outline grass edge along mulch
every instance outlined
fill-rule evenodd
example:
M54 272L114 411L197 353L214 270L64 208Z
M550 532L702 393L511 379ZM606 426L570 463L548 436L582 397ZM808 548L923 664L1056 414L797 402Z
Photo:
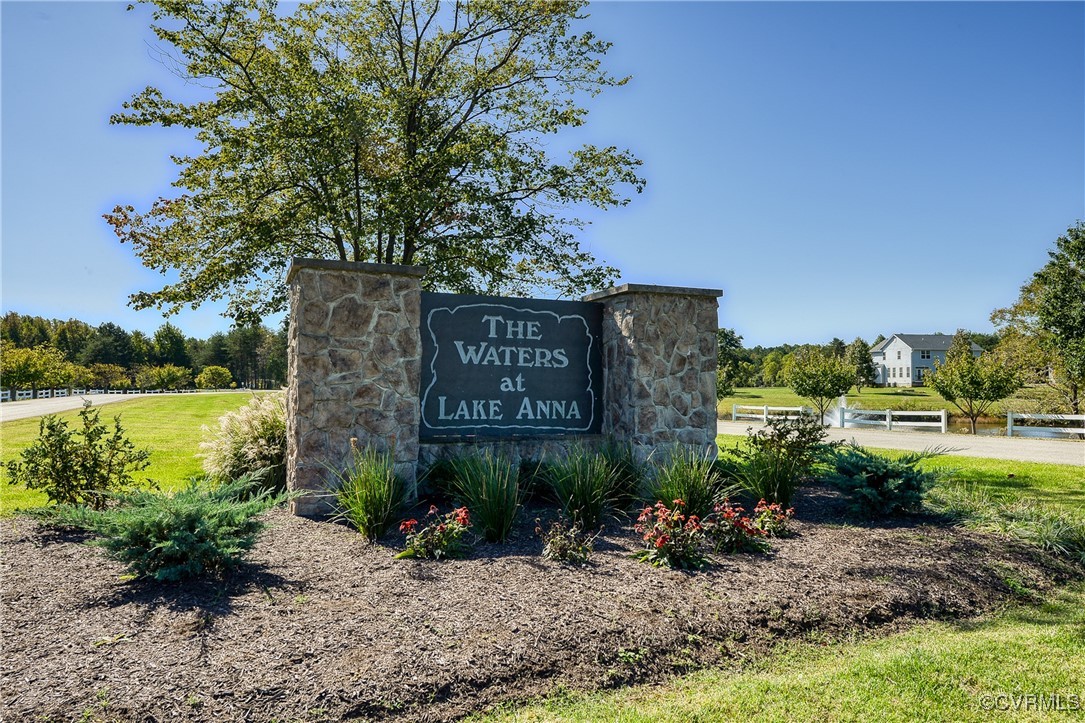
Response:
M973 620L926 622L887 637L826 644L783 642L776 650L743 666L698 671L658 685L637 686L585 695L561 694L521 707L504 707L489 715L471 717L470 721L552 721L645 723L663 721L796 720L957 721L1080 719L1085 713L1085 599L1085 583L1077 582L1060 589L1041 602L1034 600Z

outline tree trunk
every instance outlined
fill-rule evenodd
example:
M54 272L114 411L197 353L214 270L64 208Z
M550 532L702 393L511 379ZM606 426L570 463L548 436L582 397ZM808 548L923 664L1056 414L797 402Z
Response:
M977 420L977 416L970 416L971 434L976 436L977 432L977 426L976 428Z

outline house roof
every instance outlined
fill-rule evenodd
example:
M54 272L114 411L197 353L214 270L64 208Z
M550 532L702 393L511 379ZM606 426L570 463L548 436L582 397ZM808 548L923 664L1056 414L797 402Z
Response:
M923 351L948 351L953 341L953 335L937 334L894 334L871 349L872 352L884 352L886 348L895 337L914 350ZM973 342L971 348L973 352L982 352L982 348Z

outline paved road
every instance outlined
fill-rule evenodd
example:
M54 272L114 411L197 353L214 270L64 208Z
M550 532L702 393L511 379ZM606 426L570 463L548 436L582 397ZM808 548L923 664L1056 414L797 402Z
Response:
M865 446L918 451L938 445L956 448L953 454L968 456L1025 461L1044 462L1085 466L1085 442L1068 440L945 434L911 431L888 431L880 430L827 428L831 439L853 440ZM737 422L718 420L718 434L744 435L749 427L763 426L758 422Z
M0 421L3 422L52 414L81 408L85 400L91 400L94 406L161 395L94 394L92 395L18 401L0 404ZM237 393L250 394L250 390L244 389L224 390L215 393Z

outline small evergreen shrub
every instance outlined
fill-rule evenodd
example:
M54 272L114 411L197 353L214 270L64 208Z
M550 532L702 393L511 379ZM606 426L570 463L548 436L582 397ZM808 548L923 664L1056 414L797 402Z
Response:
M852 444L838 451L834 459L832 469L826 478L852 499L851 509L854 513L864 517L873 518L903 513L921 512L924 494L937 479L934 473L921 471L918 467L920 461L942 454L937 450L929 450L922 452L911 452L894 459L875 454L857 445Z
M519 509L521 500L521 493L519 485L519 468L504 456L487 451L469 454L450 460L453 476L452 484L454 495L473 511L484 538L489 542L504 542L507 538Z
M7 462L10 484L22 484L28 489L41 489L51 503L66 505L85 505L95 509L104 508L109 494L125 490L135 484L131 473L147 469L150 451L138 449L126 438L119 415L114 417L112 432L99 420L99 412L88 401L79 413L82 429L70 430L67 421L52 415L45 416L39 422L39 438L21 453L21 461Z
M669 508L661 500L653 506L644 507L634 528L642 537L646 548L633 555L638 559L653 565L684 569L701 568L707 562L700 548L705 543L705 533L698 515L686 515L684 501L676 498Z
M428 524L420 529L417 520L412 518L401 522L399 529L406 537L406 550L396 555L397 559L417 558L438 560L444 558L459 557L467 551L468 545L464 537L472 525L469 512L466 507L461 507L441 516L436 506L431 505L427 514Z
M541 537L544 545L542 554L544 558L559 562L576 565L587 565L594 548L594 542L599 534L586 534L577 522L570 525L562 518L551 523L548 529L544 530L537 519L535 533Z
M345 520L369 540L376 540L384 534L401 511L407 496L407 487L396 474L391 454L358 448L356 438L351 438L352 460L346 471L330 470L334 478L337 509L335 518Z
M251 548L264 524L255 517L286 499L286 494L274 495L263 486L263 473L256 473L213 488L193 480L185 489L172 494L140 491L116 495L116 505L100 510L79 506L59 506L39 516L52 523L80 527L101 536L92 543L105 549L109 556L126 564L131 575L169 582L227 571L237 566L245 552Z
M281 393L255 395L244 408L223 414L218 421L218 429L212 430L205 426L203 430L208 439L201 443L204 471L215 481L233 480L261 469L269 469L264 483L272 490L285 489L286 422L284 401Z
M571 446L564 457L549 462L546 469L549 486L555 498L561 506L563 514L582 529L589 530L597 528L604 517L614 509L617 494L615 470L605 456L595 453L580 445Z
M716 457L696 447L676 446L650 463L646 476L646 486L644 498L648 500L683 500L684 508L692 515L703 517L712 511L714 503L721 491L722 481L716 466Z

